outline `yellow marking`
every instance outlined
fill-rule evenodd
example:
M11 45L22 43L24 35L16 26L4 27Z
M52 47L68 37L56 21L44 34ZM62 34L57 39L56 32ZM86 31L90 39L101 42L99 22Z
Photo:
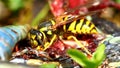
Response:
M71 32L75 34L76 34L76 30L72 30Z
M48 42L43 46L45 46L44 50L45 50L51 46L55 40L57 36L55 35L54 35L51 40L50 43Z
M87 27L88 25L89 27L90 22L91 23L88 19L86 22Z
M81 18L80 23L78 23L76 27L76 31L79 33L81 33L81 30L80 30L83 23L84 19L82 19Z
M98 32L94 29L90 32L92 33L96 33Z
M47 31L48 36L49 35L52 35L52 31L48 30L50 31Z
M36 47L38 44L39 43L35 40L31 40L31 45L32 47Z
M87 30L86 28L86 33L89 34L90 34L90 28L88 28Z
M38 35L38 38L41 39L42 39L42 37Z
M55 25L56 24L54 20L51 20L52 25Z
M34 39L35 39L36 35L32 35L31 38Z
M83 26L81 30L82 33L90 33L90 26L89 25L91 22L87 20Z
M83 25L82 29L81 30L82 33L86 33L86 25Z
M91 23L88 19L86 22L86 33L88 33L89 35L90 31L90 23Z
M64 20L64 21L68 20L68 16L66 16Z
M42 51L43 51L43 48L41 46L37 46L37 48L35 49Z
M95 27L95 26L96 25L92 24L91 23L90 30Z
M63 29L66 33L66 25L63 25ZM65 22L68 18L68 17L67 15L64 20Z
M91 33L97 33L97 30L92 28L96 27L95 26L93 23L90 27Z
M90 33L90 29L91 30L89 25L90 25L91 22L87 20L83 26L81 30L82 33Z
M69 36L68 39L69 39L73 38L79 46L83 48L86 52L87 53L91 56L92 56L92 55L85 46L80 43L80 41L78 41L76 37L72 36Z
M50 44L49 42L45 42L44 46L45 48L44 49L40 46L39 46L35 49L40 50L47 50L45 49L49 48ZM46 36L44 32L41 31L42 35L43 33L44 40L46 40ZM51 41L52 41L52 40L51 39Z
M44 32L41 31L42 35L43 33L43 37L44 39L42 40L46 40L46 36Z
M76 21L73 21L70 25L68 29L68 31L74 31L75 29L74 30L76 23Z
M44 46L45 48L42 50L47 50L45 49L50 48L48 47L50 43L48 42L46 42Z
M66 25L63 25L63 29L66 33Z
M40 29L40 31L44 31L48 29L47 27L44 27Z

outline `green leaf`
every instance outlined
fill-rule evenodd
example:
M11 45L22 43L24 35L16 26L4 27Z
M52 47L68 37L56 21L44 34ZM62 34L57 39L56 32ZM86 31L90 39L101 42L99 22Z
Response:
M93 66L95 65L86 57L88 56L86 56L81 52L79 50L73 49L69 49L67 52L70 57L82 66L86 68L94 68ZM90 67L88 67L88 66L89 66Z
M96 65L99 65L105 58L105 51L104 53L105 49L105 45L104 44L100 44L97 48L94 54L93 55L92 59L95 64L96 62Z
M49 64L44 64L39 67L40 68L57 68L57 64L51 63L47 63Z
M115 2L120 3L120 0L115 0Z
M23 1L24 0L8 0L8 7L11 9L9 10L16 11L23 7L24 6Z
M94 53L92 58L90 59L86 58L88 57L84 55L86 54L84 54L78 50L74 49L69 49L67 52L70 57L78 63L85 68L97 68L100 64L105 58L105 52L104 54L105 49L105 45L104 44L100 44L96 50L96 52Z

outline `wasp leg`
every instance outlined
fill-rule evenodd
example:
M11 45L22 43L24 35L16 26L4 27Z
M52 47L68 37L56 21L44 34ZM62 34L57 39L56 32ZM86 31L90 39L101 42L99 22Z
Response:
M74 39L79 46L83 48L86 52L88 54L91 56L92 56L92 55L85 46L80 43L80 40L79 42L75 36L68 36L68 39Z
M44 50L45 50L51 46L57 37L57 35L54 35L51 40L50 42L46 42L44 46L45 47Z

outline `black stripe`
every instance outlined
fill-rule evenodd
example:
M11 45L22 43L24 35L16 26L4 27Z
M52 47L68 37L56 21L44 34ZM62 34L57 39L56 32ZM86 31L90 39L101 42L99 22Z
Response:
M74 30L75 28L75 31L77 26L80 22L80 20L77 20L75 26Z
M95 27L94 27L90 30L90 34L92 30L95 29L97 31Z
M66 24L66 32L68 30L71 23L67 23L69 24Z
M80 29L81 31L84 27L82 26L86 25L87 20L85 19L84 19L83 23ZM81 33L83 33L82 31Z

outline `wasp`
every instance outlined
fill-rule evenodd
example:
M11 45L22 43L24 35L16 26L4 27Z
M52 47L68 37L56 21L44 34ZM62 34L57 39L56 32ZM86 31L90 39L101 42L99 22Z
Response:
M87 34L96 34L98 33L96 28L94 24L90 21L85 18L85 16L93 14L97 12L100 12L100 10L97 11L92 11L82 15L75 15L69 14L65 12L65 13L59 16L54 19L44 22L40 23L37 28L38 29L31 29L29 33L28 34L28 39L30 40L30 44L31 44L33 48L36 48L40 50L45 50L51 46L57 38L58 39L63 39L67 40L72 39L76 41L80 47L81 47L89 54L91 53L85 48L86 47L82 45L76 37L76 35ZM78 9L76 8L74 9L72 10L74 10ZM78 7L79 9L79 6Z
M67 40L70 39L74 39L78 44L79 45L89 54L90 54L88 50L79 42L75 36L81 34L94 34L98 33L96 28L94 24L90 21L84 18L80 18L82 19L78 19L73 21L69 23L67 23L58 27L54 30L53 28L52 30L52 25L53 27L56 23L56 22L55 20L51 20L44 22L40 23L37 28L38 29L31 29L29 33L28 32L28 37L30 41L30 44L33 45L31 46L40 50L45 50L51 46L55 40L59 38L59 39L63 39ZM71 19L71 16L67 16L63 18L62 19L63 23L64 22L68 20L69 19Z

